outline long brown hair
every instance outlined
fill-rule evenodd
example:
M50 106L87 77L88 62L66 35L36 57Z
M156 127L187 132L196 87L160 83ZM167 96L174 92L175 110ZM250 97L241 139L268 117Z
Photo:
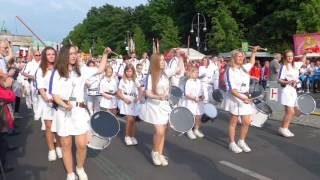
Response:
M57 58L55 49L52 47L48 46L46 47L45 47L41 53L41 61L39 67L41 68L43 75L42 73L43 78L45 76L47 71L49 61L48 63L47 55L46 54L48 50L53 50L55 54L55 60L56 62L56 58Z
M136 74L134 66L131 64L127 64L124 69L124 73L123 78L126 83L127 78L128 79L126 75L126 71L129 71L127 70L131 69L133 73L132 75L132 79L135 83L136 78Z
M284 66L285 65L288 70L288 65L289 63L287 61L287 54L290 53L294 54L292 50L288 49L284 51L282 62ZM294 59L292 62L292 67L294 67Z
M162 55L158 53L151 55L150 68L150 72L152 80L152 92L155 94L157 94L156 90L158 82L159 82L160 78L161 71L160 67L161 57Z
M61 77L69 78L69 68L68 70L69 64L69 54L70 50L72 47L76 49L77 49L77 47L72 45L64 45L60 50L57 60L55 64L55 69L57 69ZM78 61L77 60L74 66L75 67L73 67L78 76L81 76L80 67L78 63Z

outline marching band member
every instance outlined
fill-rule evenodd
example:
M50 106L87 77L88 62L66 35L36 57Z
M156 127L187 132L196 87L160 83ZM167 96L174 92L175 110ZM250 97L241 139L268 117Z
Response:
M148 58L148 55L145 51L142 56L142 58L139 62L142 66L142 72L146 77L149 73L150 62Z
M212 76L213 89L218 89L219 87L219 70L220 65L218 61L218 58L217 57L213 57L213 58L209 66L209 68L212 72L213 73Z
M45 131L46 141L49 150L48 157L48 161L54 161L58 158L62 158L62 153L61 146L59 138L56 134L56 125L55 110L52 106L52 97L49 93L49 82L54 64L56 57L56 51L51 47L46 47L42 52L41 60L39 68L35 76L36 78L36 83L39 94L38 110L42 123L44 123L42 126ZM55 149L54 142L54 137L56 140L57 145Z
M225 102L225 110L230 112L229 133L229 139L230 143L229 146L230 150L235 153L239 153L243 151L250 152L251 150L245 141L247 134L250 122L250 117L253 112L253 107L250 100L248 95L249 89L250 77L249 72L255 62L255 57L258 46L252 49L252 54L249 63L244 64L245 57L243 52L238 50L233 50L230 62L230 66L226 72L226 77L225 79L227 86L228 93ZM235 131L239 117L241 117L242 122L240 130L240 136L239 140L237 144L235 142Z
M136 104L140 101L141 95L140 86L136 79L136 75L134 66L131 64L129 64L125 66L123 78L120 80L117 93L119 100L118 106L120 111L120 114L125 115L126 115L126 128L124 141L127 146L139 144L137 140L134 136L135 132L135 120L134 116L137 116L136 111Z
M34 114L34 119L37 120L41 117L38 117L39 113L38 112L38 94L35 85L35 73L39 66L41 58L41 54L39 51L35 51L34 54L34 59L26 64L26 66L23 72L22 73L28 81L29 82L28 93L27 93L30 99L27 99L32 101L28 103L31 103L33 108Z
M92 76L88 79L86 81L86 103L90 114L94 114L94 113L99 111L100 107L99 105L100 99L100 98L101 97L97 96L99 92L99 84L102 76L100 75L95 75L97 76ZM96 66L94 61L90 60L89 60L86 65L85 71L84 73L88 73L90 75L94 74L97 70L97 66Z
M296 101L297 97L296 86L299 81L299 70L302 66L306 64L306 54L304 54L302 62L294 62L294 55L292 50L287 50L284 52L283 63L280 68L278 76L278 81L281 85L282 86L280 96L280 101L283 106L284 104L285 112L282 121L281 127L277 130L282 136L287 137L292 137L295 135L289 130L289 126L292 119L295 113Z
M185 107L189 109L192 113L194 115L195 121L195 125L193 131L192 129L187 132L187 136L191 139L196 139L196 137L203 138L204 134L199 130L201 123L201 119L200 121L201 116L203 113L203 104L202 102L204 98L203 93L203 91L200 80L198 79L198 75L199 73L197 68L192 66L188 72L188 79L185 86L185 98L184 103Z
M84 102L85 98L84 91L85 82L88 75L83 72L84 66L80 68L77 59L77 50L75 46L69 45L64 45L61 49L56 63L55 64L55 69L49 79L52 79L50 92L51 90L54 101L58 106L56 114L57 126L57 132L60 137L63 153L63 160L67 173L67 180L75 180L76 178L73 170L72 141L72 136L75 136L76 152L76 171L80 180L87 180L88 178L86 173L84 170L84 165L86 157L87 144L88 142L87 135L89 128L89 123L90 117L85 103ZM96 73L99 74L103 72L106 64L108 54L112 50L107 47L104 51L103 57Z
M155 132L153 138L153 146L151 154L152 160L154 165L159 166L167 166L168 162L167 157L164 156L163 153L165 139L165 135L168 121L171 110L168 99L170 86L169 79L165 72L165 63L164 56L159 54L153 54L151 58L150 67L150 74L147 79L146 94L147 98L146 102L143 107L141 112L141 116L144 121L150 123L154 125ZM168 75L174 75L174 73Z
M199 79L201 80L201 84L204 94L204 101L211 101L212 97L213 80L212 78L213 76L213 72L209 65L209 62L206 56L202 60L202 66L199 67Z
M118 68L117 69L117 76L120 82L121 78L122 79L124 72L124 70L126 66L127 65L131 62L129 62L129 58L127 55L123 57L123 62L119 64Z
M101 110L109 111L115 115L117 112L117 100L116 93L118 89L118 82L117 78L113 76L113 70L111 65L107 65L105 69L105 77L101 80L99 89L102 96L101 100L100 101L100 106Z
M182 81L183 75L184 77L184 72L185 70L183 64L183 60L180 53L177 49L172 49L173 57L169 62L167 68L166 66L166 71L170 71L170 74L173 73L175 74L171 77L170 83L171 81L171 86L181 87L179 88L183 89L184 85ZM183 65L180 65L181 64Z

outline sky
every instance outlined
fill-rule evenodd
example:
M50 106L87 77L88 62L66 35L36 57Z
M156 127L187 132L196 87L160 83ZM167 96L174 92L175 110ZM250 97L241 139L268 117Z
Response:
M61 42L68 34L72 30L74 26L81 22L85 18L88 11L93 7L101 7L102 5L109 4L119 7L134 7L141 4L146 4L149 0L0 0L1 9L0 12L0 27L5 26L12 34L27 35L32 35L15 17L18 16L43 40L57 42Z

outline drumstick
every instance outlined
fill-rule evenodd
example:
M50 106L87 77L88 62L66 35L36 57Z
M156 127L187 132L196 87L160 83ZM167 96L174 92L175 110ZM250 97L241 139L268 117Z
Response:
M260 48L262 47L258 48L258 50L267 51L269 50L266 48ZM251 49L253 49L255 47L253 46L247 46Z

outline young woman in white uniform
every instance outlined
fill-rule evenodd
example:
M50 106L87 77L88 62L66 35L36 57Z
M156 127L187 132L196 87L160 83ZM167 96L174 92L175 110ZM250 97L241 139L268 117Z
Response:
M190 110L194 116L195 120L195 125L193 131L192 129L187 132L187 136L191 139L196 139L196 137L202 138L205 136L204 135L199 129L201 125L201 119L200 121L201 116L203 113L203 105L204 95L203 88L202 88L200 80L198 79L198 75L199 73L197 68L195 67L191 67L188 73L188 79L185 86L185 91L184 89L185 95L184 106Z
M150 123L154 125L155 132L153 138L153 146L151 154L152 160L154 165L160 166L167 166L168 162L167 158L163 154L164 145L165 139L165 135L170 112L171 112L171 108L168 101L169 95L169 91L170 87L169 78L165 71L165 63L164 56L159 54L153 54L151 58L150 67L150 74L147 79L146 95L147 97L146 101L142 108L141 113L141 118L146 122ZM172 73L171 76L176 73Z
M299 81L299 70L302 66L302 65L306 64L306 56L304 55L302 59L304 60L301 62L294 62L294 55L292 50L286 50L284 54L283 65L281 65L278 76L278 81L282 86L286 86L281 88L280 99L281 104L284 105L285 111L282 122L281 126L278 130L278 131L282 136L287 137L292 137L295 135L289 130L289 126L292 119L295 113L296 101L297 97L296 86Z
M213 71L210 67L209 65L209 61L207 57L204 57L202 60L202 66L199 67L199 78L201 82L201 84L204 94L204 101L206 101L208 102L212 100L213 81Z
M81 69L77 61L77 48L71 45L66 45L61 48L55 67L55 70L52 75L52 95L54 100L58 105L56 114L57 120L57 132L60 137L63 151L63 159L64 165L68 174L67 176L67 180L72 180L76 179L73 169L72 146L72 136L75 136L76 152L76 171L80 180L87 180L88 178L84 170L84 163L86 158L87 142L88 144L87 135L89 128L89 123L90 117L84 102L85 97L84 92L85 81L89 77L81 71L86 67L84 65ZM102 73L105 67L110 48L105 48L103 56L96 74Z
M229 133L229 139L230 143L229 146L230 150L235 153L239 153L243 151L250 152L251 150L245 141L248 132L250 121L250 117L253 112L253 106L251 101L248 96L250 79L249 71L255 62L255 57L258 46L252 49L252 54L249 63L244 64L245 55L242 51L236 50L233 51L230 63L230 66L226 72L226 77L225 79L227 86L228 93L225 102L225 110L230 112ZM242 121L239 140L237 144L235 142L235 131L237 124L239 115L241 117Z
M99 93L99 84L102 78L102 75L95 75L97 76L93 76L86 80L86 104L91 115L99 111L100 109L99 103L100 101L100 96L97 96L97 93ZM82 68L86 70L81 72L88 74L95 74L97 71L97 67L94 61L88 61L86 65L82 65L85 66L86 66L86 68Z
M136 104L140 101L141 96L140 85L138 81L136 79L136 75L134 66L131 64L129 64L125 67L123 76L119 83L117 94L119 98L119 102L118 105L120 112L120 114L125 115L126 115L126 125L125 138L124 140L127 146L134 145L138 144L138 140L134 137L135 133L135 116L137 116L136 108Z
M42 52L41 60L39 68L35 76L36 78L36 82L37 88L39 92L38 110L42 123L42 130L45 130L46 142L49 150L48 157L48 161L53 161L57 159L57 156L62 159L62 152L61 147L60 140L56 133L56 120L55 116L56 110L52 106L53 99L50 93L49 95L49 83L52 71L56 57L56 51L51 47L46 47ZM56 140L56 149L54 143L54 137Z
M105 77L101 80L99 89L102 96L101 98L100 105L101 110L108 111L114 114L114 116L117 112L117 99L116 95L118 88L118 82L117 77L114 77L113 74L113 69L111 65L107 65L105 69Z

